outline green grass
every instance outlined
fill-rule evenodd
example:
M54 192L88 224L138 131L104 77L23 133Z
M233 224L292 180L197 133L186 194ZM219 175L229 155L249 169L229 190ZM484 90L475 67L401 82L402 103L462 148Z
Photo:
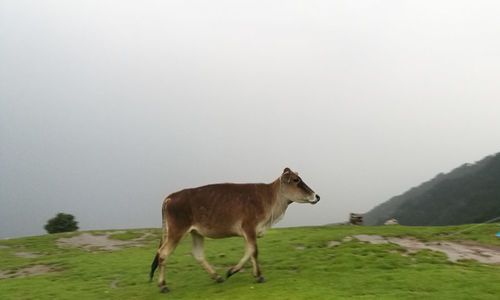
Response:
M111 234L111 238L126 240L139 237L145 232L153 232L152 236L145 239L143 247L129 247L114 251L100 251L90 252L76 248L59 248L56 243L57 238L73 236L79 232L38 236L0 241L6 248L0 247L0 270L12 271L29 265L46 264L53 266L57 272L21 278L0 279L0 299L247 299L493 299L497 299L500 294L500 266L482 264L472 261L449 262L443 253L425 250L406 256L399 255L405 249L393 244L372 245L353 240L331 248L326 247L331 240L341 241L344 237L359 234L376 234L384 236L414 236L422 240L472 240L482 243L500 246L500 239L489 235L500 231L500 224L487 224L453 235L457 232L471 227L471 225L440 227L406 227L402 226L370 227L343 226L286 228L269 230L265 237L259 239L259 260L264 277L269 281L264 284L257 284L251 274L251 263L247 264L242 272L234 275L224 283L217 285L190 255L191 247L190 236L183 240L167 263L167 283L172 292L167 295L160 294L155 282L149 283L148 273L158 245L159 230L153 229L128 230L124 233ZM205 245L207 259L217 270L220 275L224 275L228 268L238 262L244 251L244 243L241 237L217 240L207 239ZM14 252L35 252L43 255L35 258L20 258L15 256ZM112 282L119 288L112 288Z
M142 232L134 232L129 231L122 233L117 233L111 234L108 236L112 239L125 240L127 240L139 238L144 235L143 234Z

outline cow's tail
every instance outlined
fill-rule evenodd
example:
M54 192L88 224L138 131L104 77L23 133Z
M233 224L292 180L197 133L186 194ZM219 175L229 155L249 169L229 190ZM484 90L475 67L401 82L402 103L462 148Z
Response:
M159 248L159 250L165 241L166 241L168 232L167 226L166 211L167 204L170 199L168 198L163 202L162 209L162 231L160 241ZM155 271L158 266L159 262L159 251L157 251L157 253L151 265L150 277L150 281L152 281L154 274Z
M150 282L152 281L154 274L155 271L158 265L158 259L159 255L157 253L153 261L151 266L150 277Z

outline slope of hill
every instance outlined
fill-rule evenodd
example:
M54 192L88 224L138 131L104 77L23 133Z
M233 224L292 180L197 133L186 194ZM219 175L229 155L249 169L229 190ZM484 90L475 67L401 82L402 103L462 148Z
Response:
M402 225L450 225L483 222L491 219L500 216L500 153L482 159L474 164L465 164L446 174L441 173L434 178L414 188L379 205L364 215L364 221L366 225L381 225L390 218L396 218Z
M489 235L500 231L500 224L488 224L473 228L469 226L426 227L385 226L381 227L353 226L332 226L271 229L259 242L259 258L262 272L268 283L257 284L252 276L251 263L247 263L242 271L220 284L215 283L191 255L191 238L184 239L166 263L166 280L172 291L168 295L160 294L155 282L148 282L150 265L158 246L159 230L135 229L120 232L112 231L76 232L6 240L0 241L0 299L232 299L419 299L423 297L434 299L497 299L500 294L500 239ZM206 239L206 258L221 275L238 262L244 252L244 244L241 238L215 240ZM441 245L449 248L448 244L461 245L455 248L481 247L485 258L497 258L491 262L483 262L434 250ZM415 250L418 245L428 245L428 250ZM465 254L479 252L467 250Z

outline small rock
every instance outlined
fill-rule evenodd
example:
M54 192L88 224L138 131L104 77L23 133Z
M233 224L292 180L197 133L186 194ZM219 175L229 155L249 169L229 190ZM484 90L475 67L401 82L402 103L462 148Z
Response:
M341 243L342 242L334 241L330 241L327 245L328 248L334 247L340 245Z

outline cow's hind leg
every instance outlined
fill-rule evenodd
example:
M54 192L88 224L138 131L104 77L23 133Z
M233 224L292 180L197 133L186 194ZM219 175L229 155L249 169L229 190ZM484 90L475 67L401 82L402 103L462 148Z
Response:
M161 289L161 293L168 293L170 290L167 288L165 280L165 266L167 258L171 255L182 238L186 234L187 230L177 231L169 230L167 239L159 249L158 252L159 274L158 279L158 284Z
M212 279L219 283L223 283L224 279L216 273L214 269L209 265L205 258L204 253L204 237L197 232L193 231L191 232L193 244L192 251L193 256L210 275Z

